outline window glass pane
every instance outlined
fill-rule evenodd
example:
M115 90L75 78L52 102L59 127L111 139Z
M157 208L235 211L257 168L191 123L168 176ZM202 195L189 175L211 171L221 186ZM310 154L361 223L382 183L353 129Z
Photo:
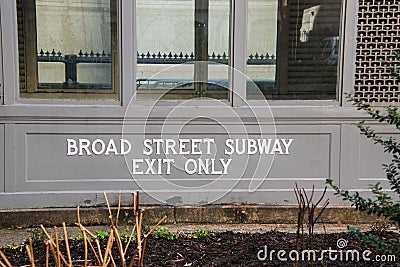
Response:
M37 98L66 98L89 99L118 99L117 80L117 0L90 1L86 0L71 1L67 0L50 1L40 0L17 0L20 65L20 97Z
M317 0L289 0L285 1L271 0L249 0L248 65L248 75L262 91L266 99L336 99L337 83L341 0L331 0L327 1ZM253 99L253 89L248 86L248 98Z
M252 98L261 95L254 92L253 86L256 85L264 92L275 89L276 69L276 57L277 35L278 2L277 0L249 0L248 5L248 35L247 68L247 75L254 83L248 83L248 98Z
M222 99L228 99L228 75L229 27L229 0L137 0L138 58L137 83L137 100L174 99L187 99L199 97L208 97ZM197 61L203 63L193 63Z

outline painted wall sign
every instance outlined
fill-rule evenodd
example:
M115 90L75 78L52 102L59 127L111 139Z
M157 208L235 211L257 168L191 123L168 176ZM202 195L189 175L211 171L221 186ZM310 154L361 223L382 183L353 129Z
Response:
M136 158L131 160L132 164L132 175L145 175L164 174L171 175L171 167L175 162L175 158L161 158L155 159L154 156L165 155L188 155L192 156L197 155L201 156L205 155L205 158L200 157L196 159L188 158L184 164L184 170L186 174L213 175L217 175L228 174L229 167L232 162L232 158L214 158L212 147L216 145L215 139L211 138L197 139L199 138L191 139L186 138L175 141L175 139L144 139L143 145L142 154L151 158ZM121 139L117 140L111 139L106 140L100 139L90 140L85 138L73 139L69 138L66 140L67 146L67 156L100 156L121 155L126 156L131 152L132 146L131 142L126 139ZM257 154L274 155L290 155L290 147L294 139L252 139L226 139L223 150L225 155L253 155ZM162 172L165 168L165 173Z

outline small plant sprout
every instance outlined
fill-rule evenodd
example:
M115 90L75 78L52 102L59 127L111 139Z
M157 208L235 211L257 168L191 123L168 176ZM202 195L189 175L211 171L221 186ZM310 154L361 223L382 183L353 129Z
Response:
M209 230L205 230L201 228L198 229L193 233L188 234L188 237L191 238L210 237L212 237L216 235L217 234L213 231Z
M390 223L385 221L378 220L374 222L373 222L370 227L372 232L386 232L391 226L391 224Z
M123 231L118 229L118 232L120 236L120 238L123 243L127 243L131 240L135 241L136 239L136 237L132 235L132 232L134 232L134 228L131 230L129 226L125 226Z
M45 240L45 236L43 232L40 228L37 227L35 228L25 230L30 233L30 237L34 243L36 242Z
M75 235L71 235L72 239L77 240L83 240L84 237L82 231L79 230Z
M168 228L164 227L159 227L155 229L155 232L153 236L154 239L162 239L171 240L178 239L179 237L179 235L174 233L170 231L168 231Z
M95 236L100 240L104 240L109 234L108 232L99 230L96 230L94 233Z
M3 247L3 248L8 249L14 249L12 250L18 249L23 247L23 245L17 245L5 244Z

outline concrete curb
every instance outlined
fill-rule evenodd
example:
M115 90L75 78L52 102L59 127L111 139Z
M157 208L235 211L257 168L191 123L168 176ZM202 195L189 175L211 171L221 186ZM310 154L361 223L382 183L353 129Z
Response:
M142 206L145 210L143 221L145 225L150 225L154 224L165 215L168 217L166 224L172 224L176 223L183 224L244 224L295 224L297 221L297 206L224 206L212 205L214 206L196 207L178 207L156 206ZM52 208L50 209L26 209L0 210L0 229L37 227L41 224L48 226L60 225L63 221L68 225L74 225L77 220L77 208ZM351 207L340 207L328 207L321 218L321 221L327 224L347 224L351 225L366 224L376 221L377 217L360 212ZM94 208L80 208L81 220L84 225L105 225L109 223L108 212L107 208L103 207L98 207ZM120 224L131 224L134 218L132 208L128 207L122 207L120 214ZM116 215L117 208L113 208L113 214Z

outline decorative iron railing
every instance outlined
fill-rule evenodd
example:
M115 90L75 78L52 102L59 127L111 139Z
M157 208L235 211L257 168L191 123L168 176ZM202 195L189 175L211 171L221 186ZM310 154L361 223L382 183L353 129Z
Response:
M161 54L161 52L150 54L150 52L145 53L147 54L141 53L142 54L137 53L137 58L138 64L179 64L191 62L195 61L195 57L193 52L189 54L181 52L178 54L172 54L171 51L168 55L167 53ZM261 54L255 53L255 55L251 54L247 60L247 64L252 65L272 65L276 64L276 59L274 55L265 54ZM221 55L214 52L208 56L208 61L217 63L222 64L229 64L229 59L225 52Z
M61 51L56 52L55 50L44 52L42 48L37 55L37 62L45 62L64 63L65 67L65 82L61 84L40 83L39 87L44 88L60 87L63 88L109 88L112 84L82 84L78 82L78 69L77 65L80 63L111 63L111 54L103 51L101 53L92 51L83 53L81 49L78 54L73 54L63 55ZM182 52L173 55L171 51L169 54L158 52L157 54L148 52L146 54L137 52L137 64L180 64L193 62L195 59L194 53L186 54ZM276 65L276 59L274 55L254 53L256 54L251 54L247 60L248 65ZM229 63L229 59L226 53L220 54L212 53L209 57L210 62L228 65Z
M93 51L83 53L81 49L78 54L73 54L63 55L61 51L55 52L54 48L51 52L48 51L44 52L42 48L37 55L37 62L64 63L65 67L65 82L61 84L53 83L40 83L38 88L110 88L112 83L100 84L89 83L83 84L78 82L78 69L77 65L80 63L111 63L111 54L107 54L103 51L94 53Z

